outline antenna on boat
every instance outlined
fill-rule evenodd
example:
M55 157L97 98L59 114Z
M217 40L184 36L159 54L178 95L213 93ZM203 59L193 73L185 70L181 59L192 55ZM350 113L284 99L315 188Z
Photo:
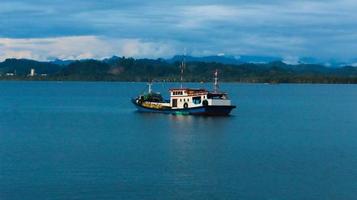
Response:
M180 78L180 88L183 88L183 76L184 70L186 63L186 47L185 50L182 62L180 67L181 71Z
M152 82L151 80L148 84L148 93L152 93Z
M218 83L218 70L216 69L214 73L214 92L217 93L218 91L219 86Z

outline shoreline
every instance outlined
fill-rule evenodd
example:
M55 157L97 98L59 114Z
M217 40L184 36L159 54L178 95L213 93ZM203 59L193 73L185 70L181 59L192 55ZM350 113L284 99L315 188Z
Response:
M122 83L148 83L148 81L139 81L119 80L98 80L80 79L82 80L76 79L32 79L34 78L28 79L17 79L13 78L5 79L0 78L0 82L86 82L93 83L97 82L106 83L111 83L115 82ZM220 81L220 83L227 84L247 84L268 85L277 85L286 84L317 85L356 85L357 83L357 82L259 82L239 81ZM211 82L189 81L183 83L192 84L211 84ZM159 84L166 83L171 84L177 83L181 83L178 81L154 81L154 83L161 83Z

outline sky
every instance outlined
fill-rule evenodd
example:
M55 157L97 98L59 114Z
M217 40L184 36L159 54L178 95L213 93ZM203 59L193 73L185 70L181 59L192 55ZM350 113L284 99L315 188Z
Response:
M150 0L0 0L0 61L9 58L27 58L40 60L67 59L80 59L93 58L100 59L114 55L141 58L168 58L174 55L186 53L193 56L223 55L238 56L245 55L278 56L284 59L293 61L305 57L309 57L322 60L357 60L357 0L222 0L218 1L208 0Z

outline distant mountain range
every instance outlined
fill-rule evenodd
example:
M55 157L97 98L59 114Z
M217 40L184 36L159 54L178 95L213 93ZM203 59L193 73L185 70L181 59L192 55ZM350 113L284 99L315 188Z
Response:
M185 58L186 62L204 62L209 63L214 62L224 64L232 64L237 65L246 63L259 64L267 64L272 62L276 62L280 61L286 64L313 64L322 65L328 67L339 67L350 66L357 67L357 58L346 61L332 60L334 59L326 60L318 59L310 57L304 57L297 59L292 60L286 59L280 57L268 56L247 55L235 56L218 55L206 56L192 56L176 55L171 58L167 59L161 59L171 63L182 62ZM48 63L64 66L68 65L77 60L68 60L54 59ZM103 62L111 62L112 60L116 60L121 57L114 56L109 58L103 59Z
M239 57L219 56L196 57L188 56L175 56L170 59L137 59L114 56L101 60L57 60L46 62L24 59L7 59L0 63L0 71L1 79L30 80L81 80L104 81L146 81L150 80L167 81L179 81L179 66L182 60L186 60L186 68L184 73L185 81L211 81L213 72L218 69L221 75L220 80L225 81L254 82L293 83L357 83L357 67L350 66L336 67L330 67L319 64L288 64L275 57L243 56ZM37 76L29 76L31 69L35 70Z
M280 61L286 64L314 64L323 65L329 67L337 67L352 66L357 67L357 58L346 61L341 61L332 59L328 60L317 59L310 57L304 57L297 59L285 59L280 57L266 56L247 55L237 56L223 56L225 55L220 56L216 55L217 56L209 56L199 57L189 56L178 55L166 60L169 62L173 62L182 61L185 57L186 61L201 62L215 62L225 64L242 64L246 63L261 64L265 64Z

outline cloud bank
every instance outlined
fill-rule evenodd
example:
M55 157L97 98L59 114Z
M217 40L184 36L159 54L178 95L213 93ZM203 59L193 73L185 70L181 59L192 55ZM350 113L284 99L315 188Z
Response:
M139 57L156 58L165 56L167 53L174 54L173 49L169 44L163 43L157 43L147 42L137 39L120 39L104 38L93 36L74 36L72 37L40 38L32 39L20 39L0 38L0 59L13 58L28 58L45 61L57 58L62 59L84 59L95 58L99 59L114 55L120 55L128 57Z
M14 0L2 0L0 8L0 60L9 57L23 57L39 59L45 59L56 57L63 59L95 57L99 58L113 55L143 57L167 57L177 54L182 54L186 47L189 54L198 55L209 55L221 53L228 55L256 55L279 56L289 60L301 57L313 57L326 60L337 59L351 59L356 58L357 46L357 2L353 0L306 0L298 1L276 0L267 1L253 0L224 0L219 2L210 0L194 0L189 2L156 0L150 2L137 0L109 1L81 0L76 1Z

